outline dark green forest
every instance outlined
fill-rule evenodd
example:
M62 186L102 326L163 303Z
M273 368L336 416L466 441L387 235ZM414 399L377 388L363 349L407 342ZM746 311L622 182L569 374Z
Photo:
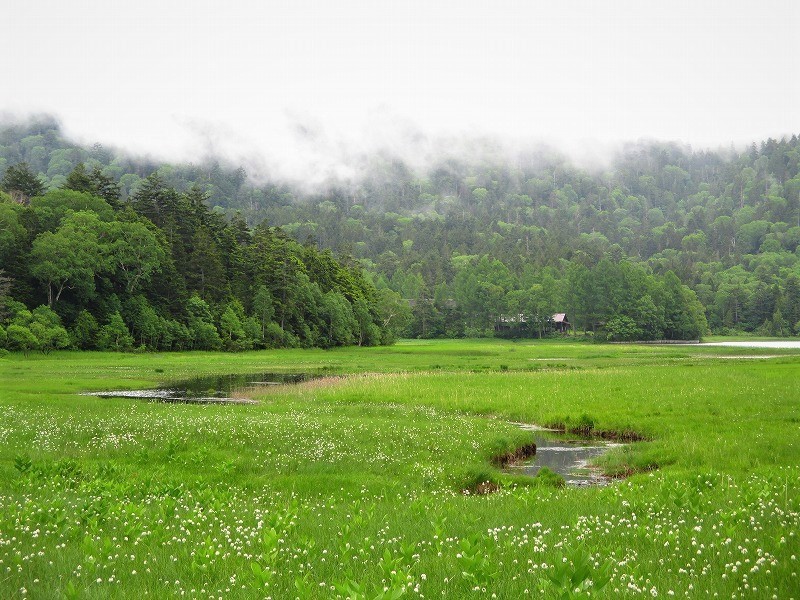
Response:
M345 183L335 181L312 192L277 180L254 183L244 168L211 159L198 164L164 164L98 145L84 148L64 138L56 120L44 119L0 126L0 263L5 310L0 335L7 348L244 348L388 343L397 336L427 337L504 336L536 337L552 334L552 314L566 311L576 333L590 333L599 340L696 339L710 332L787 336L800 334L800 144L797 137L760 141L743 150L699 151L673 143L650 142L625 145L604 166L582 167L554 149L541 148L512 156L498 151L496 160L450 155L432 161L424 173L387 154L364 157L363 178Z
M3 309L0 346L23 351L65 348L125 350L242 349L280 347L329 347L354 344L373 345L392 342L407 304L389 290L377 290L356 262L348 258L337 259L330 251L297 242L280 229L262 223L252 229L236 214L231 220L208 206L208 194L195 184L180 193L156 171L140 181L134 192L123 199L120 183L94 162L85 165L78 150L73 155L79 160L55 187L25 161L6 167L0 185L5 191L0 202L0 293Z

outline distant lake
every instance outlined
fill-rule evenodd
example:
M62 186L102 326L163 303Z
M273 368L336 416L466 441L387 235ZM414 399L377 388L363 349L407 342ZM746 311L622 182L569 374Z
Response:
M703 346L732 347L751 348L782 349L800 349L800 340L794 341L777 340L775 341L741 341L719 342L712 342L699 344Z

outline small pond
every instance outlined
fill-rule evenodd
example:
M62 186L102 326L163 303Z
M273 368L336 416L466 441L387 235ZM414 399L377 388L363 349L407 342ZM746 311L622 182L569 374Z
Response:
M252 404L256 401L239 395L242 390L262 386L296 384L312 379L311 375L304 373L262 373L258 374L235 374L207 376L166 384L160 388L141 390L117 390L82 394L107 398L133 398L159 402L207 404Z
M508 473L535 476L543 466L562 476L568 485L575 486L608 484L609 480L597 469L590 466L592 460L606 453L612 448L622 446L623 444L596 439L581 438L575 435L541 428L536 425L521 425L520 427L533 432L536 449L535 455L525 460L508 465L506 469Z

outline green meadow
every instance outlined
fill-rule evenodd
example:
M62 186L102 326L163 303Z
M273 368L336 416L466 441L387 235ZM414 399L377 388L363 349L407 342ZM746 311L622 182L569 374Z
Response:
M65 352L0 357L0 598L383 598L662 597L800 598L800 410L800 351L692 346L605 345L567 341L403 341L391 347L266 351L235 354L201 352L156 354ZM612 450L595 465L612 478L608 486L565 488L556 476L529 478L502 472L496 460L532 441L515 423L529 423L638 440ZM316 377L298 385L258 386L237 393L258 404L201 405L83 396L80 392L147 388L204 374L304 372Z

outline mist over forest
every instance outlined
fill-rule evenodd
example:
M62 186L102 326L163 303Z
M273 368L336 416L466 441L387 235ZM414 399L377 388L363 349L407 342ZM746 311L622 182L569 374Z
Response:
M338 161L310 161L302 178L288 178L255 157L243 166L220 157L193 163L166 162L99 145L82 146L66 138L55 118L42 117L26 121L6 121L0 128L0 266L6 307L2 342L9 347L120 347L170 348L243 348L289 345L325 346L384 343L399 337L535 337L556 335L551 316L566 312L576 333L612 340L697 339L709 333L751 332L786 337L800 333L800 144L796 135L758 140L743 148L700 150L672 142L642 141L608 148L606 155L589 148L569 154L546 145L507 144L490 138L428 139L409 130L407 144L342 151ZM28 338L19 329L34 330L62 329L50 343ZM149 256L132 256L122 241L139 234ZM64 252L75 259L55 265L51 254ZM22 191L19 177L40 184Z

